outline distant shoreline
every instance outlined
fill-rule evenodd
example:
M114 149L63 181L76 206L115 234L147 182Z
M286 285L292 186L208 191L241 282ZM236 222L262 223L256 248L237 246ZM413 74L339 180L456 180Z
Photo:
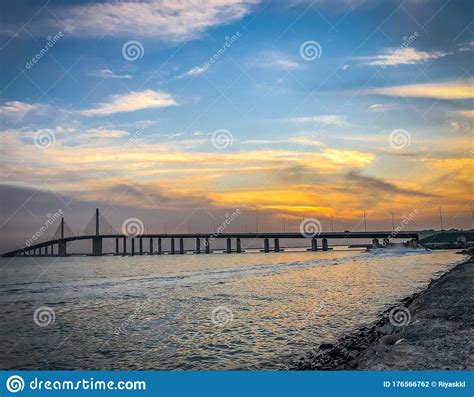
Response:
M294 370L403 370L454 369L459 370L474 369L468 349L474 323L474 296L472 292L472 282L474 278L474 253L472 249L462 253L471 255L467 260L457 264L438 278L432 280L426 288L409 296L382 312L378 320L368 326L359 329L341 338L335 343L324 343L290 363L289 369Z

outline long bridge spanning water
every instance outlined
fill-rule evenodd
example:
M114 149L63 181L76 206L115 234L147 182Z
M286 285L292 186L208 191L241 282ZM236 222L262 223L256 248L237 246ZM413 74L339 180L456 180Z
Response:
M218 239L227 241L224 252L229 253L239 253L244 252L242 245L242 239L263 241L261 252L279 252L284 250L280 247L280 239L301 239L310 240L307 250L314 251L322 250L326 252L329 248L328 239L372 239L374 245L378 245L380 238L386 245L390 238L418 240L420 232L414 231L401 231L395 232L391 231L341 232L324 232L317 230L313 233L291 232L249 232L241 233L237 232L191 233L143 233L139 231L135 233L100 233L101 229L99 212L97 208L93 219L95 226L95 233L86 233L82 235L65 236L65 220L62 217L57 232L57 237L20 248L3 254L4 257L25 256L64 256L69 255L67 249L68 243L85 240L91 240L91 248L90 255L97 256L104 255L103 244L105 239L115 240L115 255L142 255L181 254L185 254L184 244L185 240L195 240L195 246L194 253L199 254L204 253L208 254L212 252L211 242ZM163 241L169 241L169 250L165 251L163 247ZM321 245L317 245L319 238Z

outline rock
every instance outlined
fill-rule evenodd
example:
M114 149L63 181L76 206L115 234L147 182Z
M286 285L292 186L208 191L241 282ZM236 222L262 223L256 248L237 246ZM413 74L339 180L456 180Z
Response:
M386 335L381 338L381 343L385 345L393 345L398 341L398 337L394 335Z
M378 328L375 330L383 335L390 335L394 333L395 329L391 324L388 323Z
M333 344L329 343L324 343L319 346L319 350L328 350L333 348L334 346Z

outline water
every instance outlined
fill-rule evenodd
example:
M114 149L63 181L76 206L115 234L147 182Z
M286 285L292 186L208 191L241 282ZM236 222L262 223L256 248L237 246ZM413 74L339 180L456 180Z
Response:
M462 257L450 251L375 254L357 251L340 250L324 252L304 252L227 254L125 257L1 258L0 301L0 315L2 322L0 333L0 368L8 369L277 369L303 352L323 342L330 342L348 332L373 321L385 307L423 287L434 277L445 271ZM34 320L35 309L47 305L54 311L55 321L41 328ZM49 318L40 316L39 320L48 323Z

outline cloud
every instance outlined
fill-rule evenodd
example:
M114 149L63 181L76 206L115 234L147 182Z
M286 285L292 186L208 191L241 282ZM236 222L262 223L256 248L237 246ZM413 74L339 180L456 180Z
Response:
M322 142L303 136L297 137L292 137L285 139L273 139L275 140L267 139L255 139L245 140L241 142L241 144L254 145L280 144L285 143L297 144L301 146L325 146Z
M100 103L97 107L81 111L79 112L86 116L103 116L121 112L130 112L150 108L160 108L179 105L177 103L170 93L155 91L149 89L141 92L134 92L123 94L112 95L107 103Z
M393 106L389 104L372 104L374 105L370 105L369 108L372 112L384 112L389 110L393 108Z
M406 48L390 49L385 50L385 53L371 57L359 57L355 59L366 61L368 65L375 66L392 66L412 64L417 64L429 61L429 60L444 57L450 53L438 51L431 52L419 51L411 47Z
M91 76L103 78L126 79L131 79L133 76L129 74L117 74L108 69L99 69L101 70L94 71L90 73Z
M178 42L198 38L206 29L230 23L241 18L249 13L253 4L257 4L257 0L210 0L206 1L194 0L180 1L158 0L147 0L143 1L122 1L93 3L83 6L57 7L52 10L62 21L61 28L65 26L65 34L83 37L101 38L105 35L128 37L149 37L155 40L168 40ZM56 19L51 19L48 25L57 25Z
M299 63L297 62L291 57L281 52L273 51L263 51L257 56L257 60L254 64L259 67L268 68L288 70L294 70L300 67Z
M208 67L204 66L197 66L192 68L183 74L177 77L180 78L181 78L189 76L193 76L201 74L207 71L208 69Z
M21 117L28 113L33 112L41 112L46 111L47 105L39 104L29 104L24 102L18 101L9 101L0 106L0 115L7 117Z
M288 143L288 140L286 139L277 140L279 139L272 140L264 139L251 139L249 140L245 140L240 143L242 144L257 145L276 144L284 143Z
M296 123L317 123L340 126L347 126L348 124L344 117L339 115L313 115L315 116L310 116L294 117L285 119L286 121Z
M93 128L92 129L88 129L82 136L90 138L106 138L110 139L119 138L129 135L130 134L126 131L115 129Z
M278 59L274 61L274 64L275 66L285 70L294 70L298 68L299 66L300 65L296 62L292 60L288 59Z
M473 79L462 80L440 83L431 83L406 85L368 89L359 91L358 94L369 95L400 96L401 97L413 97L428 98L452 100L453 99L469 99L474 98L474 90Z
M28 128L12 129L0 132L5 139L5 145L11 137L19 139L24 145L34 143L36 137L49 137L59 144L60 142L68 146L81 146L86 145L91 146L98 145L100 140L121 138L129 135L129 132L116 128L107 128L103 127L91 128L84 128L58 125L52 128Z
M455 113L469 119L474 119L474 110L457 110L459 111L455 111Z
M347 175L347 178L352 181L367 189L372 190L395 194L406 195L421 197L439 197L430 193L422 192L410 189L402 188L390 182L385 181L381 179L362 175L358 172L354 171L350 171Z
M474 49L474 41L470 41L472 42L468 42L461 45L459 49L460 52L473 51Z

